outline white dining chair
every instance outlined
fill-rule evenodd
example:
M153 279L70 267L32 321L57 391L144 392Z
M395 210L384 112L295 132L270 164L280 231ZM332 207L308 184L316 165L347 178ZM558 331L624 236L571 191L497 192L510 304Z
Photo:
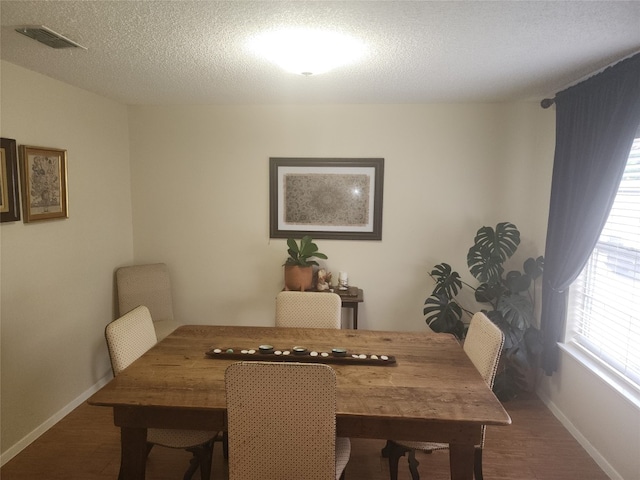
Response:
M171 283L167 265L163 263L123 266L116 270L116 284L119 316L123 315L141 305L146 306L150 311L157 337L160 341L178 327L179 323L175 320L174 316Z
M229 480L301 479L308 480L330 480L344 478L344 471L350 456L351 446L349 438L336 438L336 377L333 368L323 364L284 362L238 362L227 367L225 374L229 452Z
M492 388L504 342L504 333L485 314L479 312L474 314L471 320L463 348L465 352L490 388ZM382 455L389 458L390 480L398 480L398 470L399 458L408 453L408 461L412 480L419 480L420 476L417 469L419 463L415 457L415 451L422 451L428 453L438 450L447 450L450 446L445 443L419 442L396 440L389 440L382 451ZM483 480L482 465L482 453L484 445L486 427L482 425L482 435L480 444L476 445L474 461L474 474L475 480Z
M341 319L342 301L339 295L331 292L314 292L282 291L276 295L276 326L283 327L326 328L341 328Z
M114 376L120 375L122 371L157 343L156 334L149 310L146 306L139 306L108 324L105 330L105 335ZM184 480L189 480L199 467L201 472L201 480L209 480L211 473L213 444L215 440L222 440L222 433L211 431L149 428L147 432L147 455L154 445L187 450L194 455L184 476ZM124 480L120 471L118 480Z

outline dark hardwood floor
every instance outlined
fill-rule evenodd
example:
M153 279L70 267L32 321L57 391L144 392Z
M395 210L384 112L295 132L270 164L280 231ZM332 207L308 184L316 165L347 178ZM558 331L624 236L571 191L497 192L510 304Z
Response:
M512 426L488 428L484 457L484 476L486 480L607 480L607 476L553 416L536 396L520 397L504 405L513 419ZM119 466L119 431L113 424L110 409L83 404L57 424L0 469L0 479L5 480L72 480L116 480ZM379 455L385 442L381 440L353 439L351 459L347 468L347 480L385 480L389 478L387 461ZM180 480L188 464L190 453L155 446L147 462L147 480ZM430 455L418 454L422 479L437 480L448 479L448 456L446 452L435 452ZM220 443L215 446L212 479L226 479L226 468ZM399 479L405 480L410 478L405 460L401 459ZM197 471L194 480L201 478Z

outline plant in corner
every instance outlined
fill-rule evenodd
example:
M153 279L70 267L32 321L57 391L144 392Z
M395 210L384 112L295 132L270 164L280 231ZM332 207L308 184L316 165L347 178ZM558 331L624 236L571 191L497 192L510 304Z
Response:
M298 244L294 238L287 238L288 252L289 256L284 264L285 269L285 290L308 290L312 288L313 284L313 265L318 266L318 262L311 258L327 259L328 257L324 254L319 252L317 246L310 236L304 236Z
M473 290L476 302L489 306L482 310L504 333L505 339L500 365L494 386L495 393L501 400L506 401L516 396L519 390L531 391L535 385L538 358L541 351L541 332L534 326L535 282L543 273L544 257L528 258L523 265L523 271L510 271L505 274L503 263L514 255L520 242L520 232L514 224L505 221L494 228L483 226L478 230L467 256L467 265L471 274L480 284L474 287L463 281L458 273L448 263L441 263L433 267L430 275L436 282L431 295L426 299L424 309L426 323L435 331L451 333L460 339L464 338L466 326L462 320L463 314L472 315L473 311L463 307L456 297L464 286Z

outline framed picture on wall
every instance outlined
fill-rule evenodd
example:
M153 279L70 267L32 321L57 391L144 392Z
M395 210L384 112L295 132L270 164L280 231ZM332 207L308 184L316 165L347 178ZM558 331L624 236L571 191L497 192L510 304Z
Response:
M66 150L21 145L20 148L22 185L23 213L24 222L63 218L68 218L67 179L67 163Z
M14 139L0 138L0 168L1 172L0 185L0 222L12 222L20 220L19 192L18 183L16 142Z
M382 213L384 158L270 158L270 238L300 238L306 234L315 238L353 240L382 240Z

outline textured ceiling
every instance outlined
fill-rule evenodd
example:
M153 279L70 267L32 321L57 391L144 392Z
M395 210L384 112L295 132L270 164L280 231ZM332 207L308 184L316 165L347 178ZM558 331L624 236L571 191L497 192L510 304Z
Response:
M2 30L0 49L2 59L127 104L334 103L387 103L486 102L540 99L601 68L640 49L640 1L444 1L56 1L1 1L0 8ZM304 26L337 30L358 37L368 44L368 55L357 64L317 76L306 77L289 74L253 56L244 47L249 37L266 29ZM44 25L89 48L85 51L78 49L54 50L13 31L17 25Z

